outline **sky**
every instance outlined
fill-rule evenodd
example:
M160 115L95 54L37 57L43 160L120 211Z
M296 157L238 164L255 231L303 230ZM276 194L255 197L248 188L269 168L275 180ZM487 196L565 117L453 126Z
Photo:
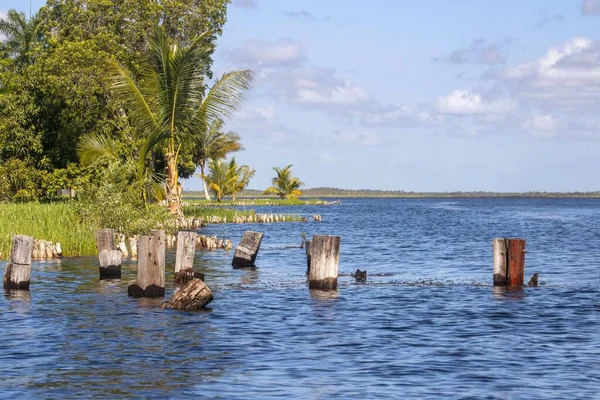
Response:
M270 185L274 166L293 164L293 173L309 187L422 191L600 191L600 0L483 0L370 0L233 0L215 56L214 70L217 75L236 69L253 69L257 78L242 107L226 126L241 135L245 150L236 155L236 160L257 170L249 188L263 189ZM28 1L0 0L0 13L10 8L29 10ZM185 182L185 190L201 190L200 179L193 178ZM33 0L34 11L46 2Z

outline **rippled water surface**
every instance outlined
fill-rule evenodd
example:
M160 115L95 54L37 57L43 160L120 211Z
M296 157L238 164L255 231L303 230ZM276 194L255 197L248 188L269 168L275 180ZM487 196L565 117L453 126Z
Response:
M340 206L257 209L268 213L322 214L323 222L209 226L202 233L231 239L237 244L245 228L265 232L256 270L233 270L230 265L232 253L197 251L196 268L204 272L215 297L206 312L187 313L157 308L160 301L128 299L125 287L136 275L135 263L123 266L123 281L99 281L96 258L83 258L33 264L31 293L9 292L0 297L0 396L11 398L62 398L85 397L112 398L174 398L197 397L232 399L265 398L521 398L600 399L600 200L510 199L346 199ZM285 247L299 244L302 233L341 235L339 291L326 293L308 291L304 250ZM540 287L511 292L494 291L491 285L492 237L521 237L527 239L526 280L535 272L540 273ZM350 274L358 268L368 270L368 284L356 284ZM167 253L167 281L172 280L173 252Z

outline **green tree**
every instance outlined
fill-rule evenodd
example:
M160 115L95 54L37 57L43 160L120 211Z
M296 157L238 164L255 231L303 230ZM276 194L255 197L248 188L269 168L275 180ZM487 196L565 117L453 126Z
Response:
M283 168L273 167L277 174L277 176L272 179L272 186L266 189L265 194L277 194L281 199L295 198L301 195L300 187L304 184L296 177L291 177L291 169L292 165L290 164Z
M195 132L193 140L194 145L192 151L193 162L200 167L200 176L202 180L204 193L207 200L210 200L207 183L204 179L205 173L206 162L211 159L219 159L224 158L230 153L244 150L240 142L240 136L234 132L222 133L223 120L216 119L208 126L206 130Z
M255 174L255 170L246 165L238 166L236 162L234 157L232 157L227 168L228 194L232 196L232 200L235 201L237 193L238 193L245 189Z
M30 55L30 50L32 45L35 40L39 40L38 19L35 15L28 19L24 13L20 13L13 9L10 9L5 18L0 19L0 32L5 38L0 48L3 53L14 61L14 67L19 67L29 64L31 60Z
M0 27L4 39L0 47L0 163L6 163L14 158L25 161L27 168L35 169L42 174L67 169L69 165L78 161L76 146L82 135L100 133L116 141L120 157L138 155L148 132L141 134L131 124L120 100L111 95L109 88L111 83L106 77L106 61L112 58L127 68L137 81L142 75L143 59L148 50L148 37L158 22L162 23L170 37L187 44L201 32L208 31L207 40L212 41L221 34L229 0L47 0L34 19L28 19L22 14L10 11ZM152 150L147 156L148 167L155 174L165 167L156 157L160 157L160 151ZM190 154L185 154L179 167L186 178L194 173ZM212 47L202 55L201 65L205 75L210 76ZM41 197L46 190L35 190ZM58 178L55 183L65 181Z
M152 150L160 146L165 160L165 200L170 211L174 214L181 212L181 198L182 188L178 180L178 167L179 155L193 147L192 141L196 133L206 131L214 121L221 121L232 114L240 105L244 92L248 90L253 78L253 73L248 70L227 72L207 90L202 60L213 47L206 34L201 35L188 46L183 46L169 41L163 29L159 27L154 30L150 40L150 50L147 60L142 69L142 78L137 82L129 71L116 62L110 63L113 81L112 92L122 101L130 121L146 138L143 145Z
M248 184L250 180L254 175L256 171L245 165L238 166L234 157L229 162L225 162L221 159L211 159L209 163L209 174L202 177L207 184L208 188L212 191L218 202L221 202L224 196L231 195L234 202L237 193L243 190Z

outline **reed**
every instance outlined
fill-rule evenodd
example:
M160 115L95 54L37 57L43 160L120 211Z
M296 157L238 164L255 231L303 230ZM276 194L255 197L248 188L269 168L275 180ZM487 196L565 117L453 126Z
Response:
M16 234L28 235L38 239L48 240L54 242L60 242L65 256L79 256L96 254L95 237L93 229L90 225L80 220L70 202L43 204L36 203L14 204L0 204L0 250L2 259L7 259L10 249L12 236Z
M218 207L208 207L200 205L192 205L188 206L184 206L183 209L184 215L187 217L205 217L215 216L225 218L229 221L235 216L246 216L255 215L255 211L251 210L249 211L245 211L228 208Z

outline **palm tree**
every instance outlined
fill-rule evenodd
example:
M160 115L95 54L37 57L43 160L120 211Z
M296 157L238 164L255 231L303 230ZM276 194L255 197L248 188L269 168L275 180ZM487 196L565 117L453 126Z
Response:
M203 178L209 188L215 196L218 202L221 202L224 196L231 195L234 202L236 194L242 190L248 185L249 181L254 175L255 171L246 165L238 166L234 157L229 162L225 162L221 159L211 159L209 163L209 174Z
M241 103L244 92L248 90L253 78L253 73L249 70L227 72L206 91L206 85L202 61L214 46L208 42L209 33L203 33L188 46L182 47L175 43L170 43L162 27L156 27L149 40L149 56L141 70L141 79L136 83L131 73L115 61L109 63L109 68L112 75L112 92L121 100L131 122L145 137L138 163L138 171L144 171L148 156L156 151L160 146L165 159L166 168L165 185L165 198L167 206L172 213L177 214L181 212L181 185L178 181L178 161L182 148L194 148L193 138L199 133L207 131L212 124L231 115ZM143 173L137 173L141 178Z
M207 160L225 158L230 153L244 150L240 142L240 136L234 132L225 133L221 131L223 124L223 120L214 120L206 131L200 132L194 137L195 145L193 152L193 160L196 165L200 167L200 176L202 180L204 193L207 200L211 200L208 191L208 186L204 178L205 174L205 169Z
M10 9L5 18L0 19L0 34L4 35L5 39L2 43L2 48L9 57L13 58L17 67L19 67L30 63L30 50L33 43L38 37L38 19L35 14L33 17L27 18L25 13L20 13L13 9Z
M283 168L273 167L277 174L277 176L272 179L272 187L267 188L264 194L277 194L282 199L295 198L301 195L300 187L304 185L297 177L291 177L291 169L292 165L290 164Z
M255 175L255 171L246 165L237 166L235 159L236 158L232 158L229 164L228 169L228 181L230 185L228 192L232 196L232 200L235 201L236 199L236 194L240 192L246 188L249 182Z

